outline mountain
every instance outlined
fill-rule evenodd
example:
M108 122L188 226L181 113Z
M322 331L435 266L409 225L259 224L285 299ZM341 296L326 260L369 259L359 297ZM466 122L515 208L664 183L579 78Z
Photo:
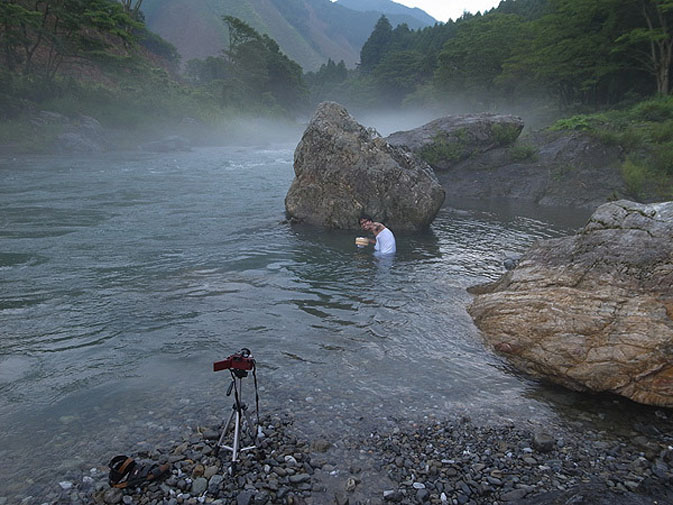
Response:
M361 12L327 0L145 0L141 6L148 28L173 44L181 54L183 61L217 55L227 46L228 36L225 25L221 19L223 15L232 15L245 21L259 32L267 34L277 42L284 53L297 62L307 71L316 69L330 58L335 61L343 60L351 68L359 61L360 49L371 33L382 12L378 11ZM404 23L414 30L436 23L433 18L427 23L410 14L413 8L401 13L385 14L393 26ZM384 4L399 5L387 0Z
M421 9L408 7L390 0L336 0L337 4L355 11L364 12L372 11L384 14L387 16L392 15L407 15L415 18L425 26L431 26L438 22L438 21Z

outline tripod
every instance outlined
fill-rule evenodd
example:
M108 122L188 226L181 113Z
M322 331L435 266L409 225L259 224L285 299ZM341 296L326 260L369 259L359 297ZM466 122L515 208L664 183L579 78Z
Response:
M215 449L215 457L219 454L220 447L232 452L231 467L231 474L235 473L238 460L241 452L252 450L256 448L257 431L257 426L254 427L247 410L247 405L241 401L242 389L242 379L248 376L248 371L240 369L230 369L232 380L227 391L227 397L234 391L234 402L232 406L232 411L223 429ZM225 445L224 440L232 425L232 421L234 431L232 445ZM240 448L241 440L247 435L252 445ZM257 415L259 415L258 399L256 392L257 404ZM255 391L257 391L256 376L255 374Z

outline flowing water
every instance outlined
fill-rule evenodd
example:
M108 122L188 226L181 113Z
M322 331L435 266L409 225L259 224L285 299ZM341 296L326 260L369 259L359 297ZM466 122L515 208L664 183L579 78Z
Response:
M385 261L354 247L355 232L327 231L284 223L284 197L292 179L293 144L260 148L211 148L167 155L118 154L95 158L25 157L0 161L0 496L37 495L77 465L100 465L117 453L131 453L160 439L180 438L181 429L225 412L232 402L225 395L229 374L212 372L212 363L246 346L257 357L263 410L291 410L306 433L333 435L430 415L468 414L486 419L539 419L543 422L560 422L569 415L585 415L601 403L601 417L630 409L638 416L652 416L652 412L618 400L586 398L525 378L484 348L466 309L471 297L465 288L501 276L503 258L520 254L536 240L567 234L584 223L586 213L546 212L504 204L446 203L428 234L398 235L398 254Z

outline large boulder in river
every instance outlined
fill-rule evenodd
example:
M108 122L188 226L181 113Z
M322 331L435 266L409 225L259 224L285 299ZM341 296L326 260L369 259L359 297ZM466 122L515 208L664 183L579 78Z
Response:
M385 138L390 144L413 152L429 163L434 168L440 170L447 170L459 162L498 147L509 145L515 142L524 127L524 121L518 116L483 113L478 114L455 115L442 117L413 130L396 132Z
M623 200L602 205L577 235L537 243L520 260L517 267L492 284L471 289L477 295L468 310L489 344L522 370L574 389L617 393L640 403L673 407L673 202L645 205Z
M329 228L352 229L359 228L358 218L363 212L382 222L395 231L415 231L427 228L436 215L444 200L444 191L430 166L412 154L391 146L373 131L357 123L340 104L327 102L319 105L295 151L294 162L295 177L285 199L286 210L289 216L300 221Z

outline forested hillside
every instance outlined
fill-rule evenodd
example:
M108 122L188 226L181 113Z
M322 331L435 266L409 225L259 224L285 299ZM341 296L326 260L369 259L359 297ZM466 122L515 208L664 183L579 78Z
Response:
M0 1L0 148L10 146L12 151L48 151L61 149L65 142L77 149L89 149L92 135L97 146L122 147L128 144L134 147L144 138L181 132L191 135L200 142L217 141L227 134L232 139L240 117L270 117L287 120L306 110L308 103L300 65L288 58L273 39L258 32L236 17L226 16L217 20L229 34L228 47L206 70L201 76L180 74L180 57L175 47L145 28L141 8L142 0L44 0L37 2L26 0Z
M669 0L503 0L498 8L482 15L467 15L456 21L416 30L403 26L394 27L387 18L381 18L361 51L359 72L352 74L348 80L330 83L319 71L310 78L318 95L325 90L336 93L354 105L449 105L468 110L521 106L526 107L552 106L567 110L594 110L657 94L669 94L673 39L673 3Z
M348 66L353 67L359 60L359 51L382 12L359 12L327 0L144 0L142 8L149 29L159 34L177 47L184 61L218 55L227 46L227 32L219 21L224 14L239 17L261 34L266 34L278 42L283 51L307 70L315 70L329 58L338 61L343 59ZM393 26L404 22L412 29L434 24L435 20L427 15L425 20L415 11L400 6L399 12L388 15ZM386 0L381 0L395 9L395 4Z

